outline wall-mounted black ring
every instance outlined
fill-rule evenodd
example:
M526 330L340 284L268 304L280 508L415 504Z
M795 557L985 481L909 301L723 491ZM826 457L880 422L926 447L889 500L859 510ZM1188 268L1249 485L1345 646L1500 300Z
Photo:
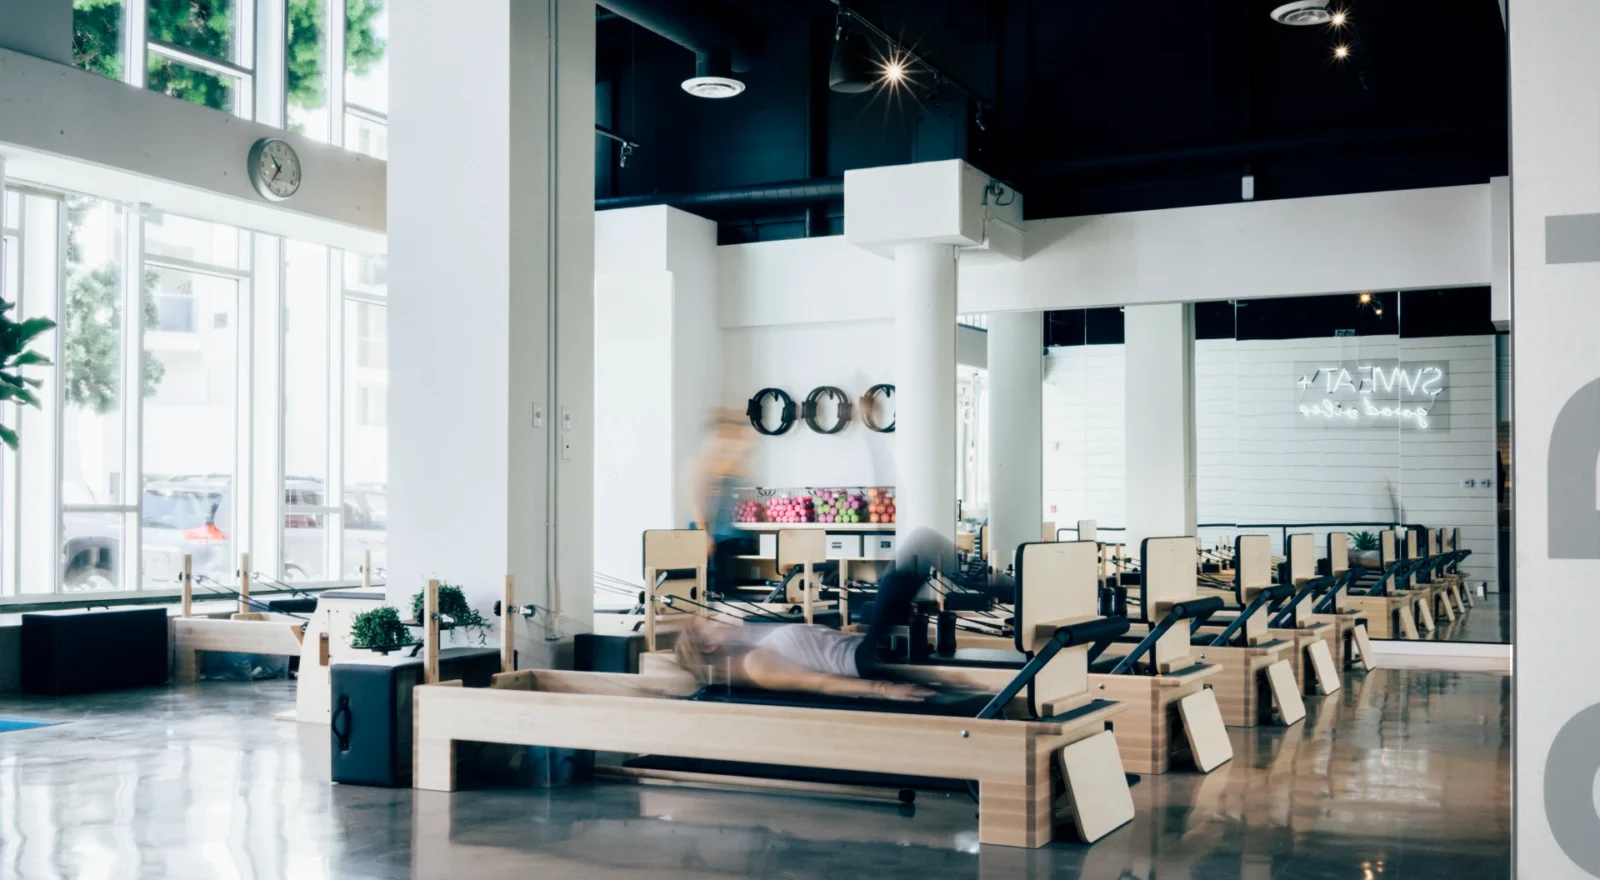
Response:
M820 386L812 391L805 400L801 409L803 421L815 431L822 434L834 434L839 432L849 423L852 413L852 406L849 396L839 388L831 386ZM829 397L837 402L837 410L836 423L830 428L822 428L816 420L820 400L824 397Z
M862 421L870 430L882 433L893 433L895 429L895 421L891 421L887 426L880 426L873 420L872 415L876 403L880 400L895 395L895 385L886 383L881 383L871 387L861 398L861 405Z
M759 433L769 436L781 435L788 431L796 420L797 408L792 398L785 392L777 388L764 388L748 401L746 413L752 425ZM781 404L780 423L776 429L768 429L763 421L764 405L768 398L777 399Z

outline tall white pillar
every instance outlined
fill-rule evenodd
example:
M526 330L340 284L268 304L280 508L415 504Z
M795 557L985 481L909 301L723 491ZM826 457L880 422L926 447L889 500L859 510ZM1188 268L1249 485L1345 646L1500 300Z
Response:
M894 246L896 318L895 322L896 496L897 532L904 540L927 529L953 546L956 516L956 254L952 244L913 243Z
M1185 304L1129 306L1125 311L1125 464L1127 551L1136 559L1143 538L1193 535L1196 521L1193 397L1193 306Z
M523 666L554 661L556 640L593 628L593 231L595 18L593 0L481 0L466 17L444 0L415 0L391 7L390 140L388 183L390 390L389 599L403 604L432 577L463 586L470 603L486 616L509 573L516 577L516 601L542 606L532 625L519 628ZM471 64L439 64L441 58L471 59Z
M1594 623L1600 616L1600 501L1597 497L1597 459L1600 455L1600 350L1593 341L1600 320L1600 162L1600 56L1593 48L1600 36L1600 5L1588 0L1543 0L1510 4L1512 306L1514 415L1515 566L1512 590L1516 677L1516 815L1515 875L1519 877L1600 877L1600 821L1594 798L1600 723L1600 677L1579 673L1593 658Z
M1043 312L1008 312L989 315L987 335L989 442L989 536L993 548L992 565L1000 571L1012 561L1018 544L1041 539L1043 500L1042 494Z

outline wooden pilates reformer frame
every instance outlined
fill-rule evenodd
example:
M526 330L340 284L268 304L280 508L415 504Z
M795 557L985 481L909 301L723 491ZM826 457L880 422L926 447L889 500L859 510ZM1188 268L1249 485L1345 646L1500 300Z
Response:
M238 610L226 619L193 615L193 577L191 556L184 554L180 578L182 583L181 616L171 621L173 652L173 680L179 682L195 682L198 678L198 654L202 651L294 656L301 652L301 620L287 615L258 611L250 598L251 576L248 553L240 555L240 582L237 592Z
M1419 635L1415 614L1416 604L1414 597L1400 592L1394 583L1410 565L1396 558L1396 537L1393 530L1382 530L1380 534L1380 568L1375 582L1365 584L1358 580L1345 591L1342 608L1358 612L1367 622L1370 637L1380 639L1404 638L1417 639Z
M1090 843L1133 819L1133 806L1114 736L1105 725L1126 707L1092 697L1085 671L1089 644L1117 627L1094 615L1033 623L1027 643L1038 653L978 718L909 714L871 709L822 709L676 699L696 690L689 675L618 674L533 670L501 672L485 690L437 680L438 628L435 607L436 584L430 583L424 632L426 683L414 689L414 786L447 792L456 788L456 743L471 741L761 763L835 770L926 776L932 766L941 777L978 782L980 843L1038 848L1053 839L1058 797L1067 799L1080 837ZM1037 720L999 720L999 712L1023 703L1046 706L1054 713ZM1059 552L1032 559L1041 568L1064 564L1066 556ZM507 616L502 638L508 638L512 620ZM1039 615L1057 607L1041 601Z
M1293 641L1272 635L1268 630L1268 617L1273 605L1293 591L1289 586L1235 579L1234 587L1239 609L1237 616L1218 631L1209 627L1196 629L1196 636L1213 635L1207 644L1196 646L1201 659L1223 666L1224 673L1213 680L1219 706L1227 726L1253 727L1270 718L1274 706L1280 723L1289 727L1303 720L1306 713L1290 656L1296 649ZM1240 536L1237 553L1252 556L1251 571L1264 570L1271 553L1270 537L1262 535ZM1146 572L1146 577L1168 578L1168 572ZM1183 577L1182 572L1170 576Z
M1308 619L1314 588L1310 583L1311 577L1291 566L1288 582L1296 591L1268 622L1267 634L1295 645L1288 657L1300 693L1308 695L1327 695L1340 690L1342 684L1329 642L1335 638L1336 630L1331 624L1313 622ZM1271 584L1271 555L1261 552L1258 545L1244 539L1262 536L1240 536L1237 545L1237 583L1258 589ZM1296 544L1295 536L1290 536L1291 550Z
M1364 670L1369 671L1375 668L1375 660L1368 630L1368 624L1357 609L1352 607L1348 587L1361 572L1349 566L1349 540L1346 532L1329 532L1326 539L1328 570L1325 589L1317 597L1310 617L1312 621L1330 623L1340 628L1343 669L1353 668L1358 660Z
M783 578L783 602L740 600L736 602L713 599L709 594L707 533L699 530L647 530L643 535L644 612L643 623L647 651L654 652L668 645L664 635L675 630L677 624L688 617L707 615L732 623L741 622L753 612L758 616L777 616L798 608L805 622L813 622L818 612L835 608L834 602L822 602L820 569L837 563L841 581L840 597L837 606L844 619L848 620L848 590L843 588L847 562L827 559L826 534L823 530L784 529L777 532L777 570Z
M180 683L197 681L200 652L215 652L297 656L301 659L296 677L296 708L277 714L277 719L328 724L330 716L329 662L368 653L349 646L349 632L354 615L384 603L383 595L371 593L371 557L368 551L363 567L363 587L367 595L335 590L318 594L316 607L308 619L259 609L261 604L250 598L252 578L248 554L241 554L239 589L235 592L240 608L225 619L193 615L193 579L191 558L186 555L183 562L181 616L172 620L173 678Z
M1123 765L1135 773L1167 773L1175 758L1187 750L1199 770L1208 772L1232 757L1216 695L1208 680L1224 673L1220 664L1198 661L1189 642L1194 607L1204 601L1196 597L1193 538L1153 539L1157 561L1146 556L1144 566L1156 565L1156 580L1140 579L1150 629L1137 645L1129 644L1121 657L1107 657L1088 677L1092 693L1127 706L1125 717L1115 723ZM1076 597L1079 613L1098 613L1101 578L1106 562L1105 547L1092 540L1021 546L1015 567L1017 639L1027 635L1032 603L1064 601L1058 597ZM918 664L894 667L895 674L913 680L993 688L1005 671ZM1052 547L1067 555L1065 563L1046 570L1029 562L1037 547ZM957 646L989 647L990 638L961 636ZM1108 647L1097 644L1088 654L1091 662ZM1221 606L1215 599L1206 608Z

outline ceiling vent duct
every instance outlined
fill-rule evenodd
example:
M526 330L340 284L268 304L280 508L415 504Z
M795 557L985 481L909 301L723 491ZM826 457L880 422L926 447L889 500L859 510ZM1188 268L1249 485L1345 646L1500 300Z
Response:
M1307 26L1327 24L1332 21L1333 16L1328 8L1330 0L1297 0L1277 7L1271 13L1272 20L1282 24L1294 26Z
M746 84L734 74L748 71L764 50L764 38L760 25L714 0L601 0L599 5L634 23L690 50L696 56L696 75L682 82L681 87L691 95L707 98L726 98L742 93Z

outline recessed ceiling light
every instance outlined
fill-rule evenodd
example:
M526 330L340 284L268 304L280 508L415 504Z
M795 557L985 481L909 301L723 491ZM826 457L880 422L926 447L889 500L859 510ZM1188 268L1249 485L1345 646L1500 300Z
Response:
M1342 9L1333 11L1329 23L1334 27L1341 27L1347 23L1348 19L1348 14L1345 10Z
M1350 50L1348 46L1344 44L1341 44L1334 47L1333 53L1335 58L1341 60L1348 58Z
M733 78L714 76L698 76L683 81L680 86L688 93L697 97L712 99L730 98L738 95L746 89L744 83Z
M1297 26L1306 26L1328 24L1333 17L1327 8L1330 0L1296 0L1276 8L1270 13L1273 20L1286 25Z

